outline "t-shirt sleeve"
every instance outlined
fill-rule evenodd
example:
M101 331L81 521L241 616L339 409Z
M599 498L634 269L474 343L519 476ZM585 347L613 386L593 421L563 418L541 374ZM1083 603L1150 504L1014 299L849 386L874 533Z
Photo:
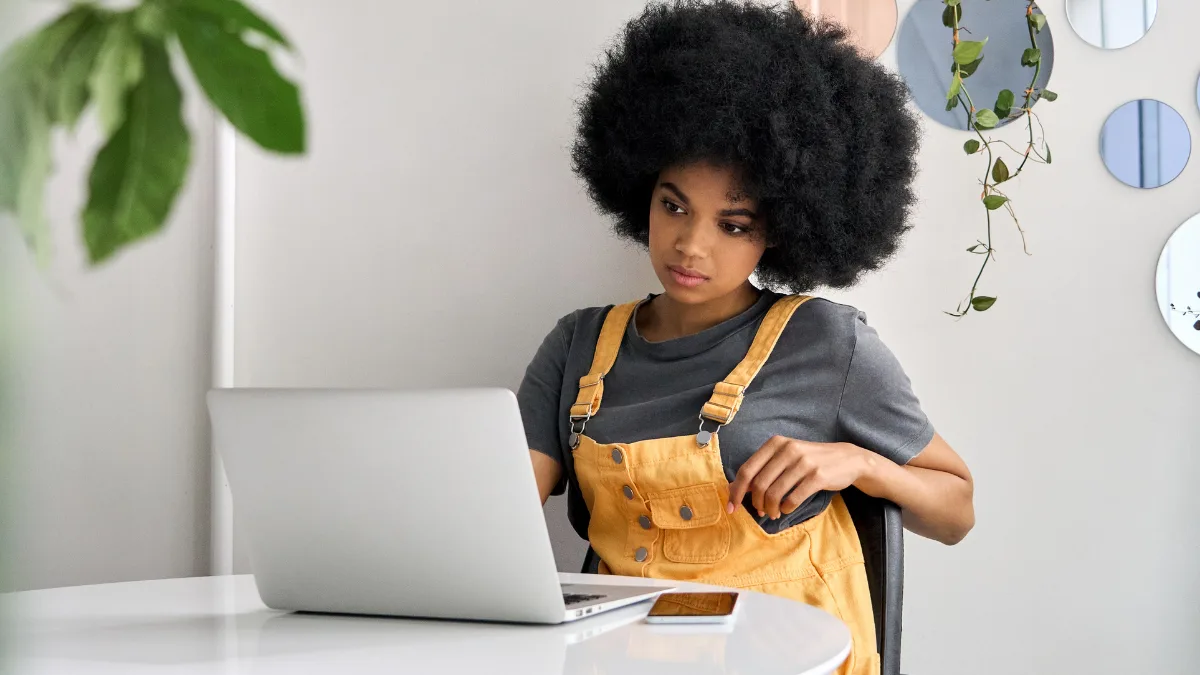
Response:
M575 317L570 314L560 320L545 338L527 368L517 394L518 403L529 448L547 455L562 464L564 460L558 425L561 391ZM565 490L566 479L565 474L551 494L560 494Z
M900 464L906 464L927 446L934 436L934 430L912 389L910 380L894 355L883 343L874 329L867 325L865 317L860 313L854 322L855 343L848 368L837 420L839 440L852 443L877 453Z

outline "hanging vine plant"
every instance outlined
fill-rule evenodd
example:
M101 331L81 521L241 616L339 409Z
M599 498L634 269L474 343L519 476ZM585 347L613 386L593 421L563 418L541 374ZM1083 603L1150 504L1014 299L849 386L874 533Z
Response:
M979 294L980 283L989 263L995 260L996 251L993 241L993 215L1002 209L1010 216L1020 235L1025 253L1029 253L1024 232L1010 197L1000 186L1016 178L1032 163L1050 164L1052 160L1050 148L1045 139L1045 130L1032 106L1039 100L1052 101L1058 99L1055 92L1037 86L1042 67L1042 53L1038 45L1038 34L1046 27L1046 18L1032 0L1022 2L1030 45L1021 55L1021 65L1033 71L1029 83L1022 91L1018 108L1018 96L1010 89L1001 90L992 107L978 107L969 90L967 80L975 73L983 59L987 40L964 40L963 35L972 33L963 23L963 8L960 0L942 0L945 7L942 17L943 24L952 31L952 80L946 96L946 110L962 105L968 112L968 126L977 136L965 142L963 149L967 154L987 157L981 182L980 204L985 216L985 236L977 240L967 251L981 257L981 263L966 297L950 315L961 318L972 311L984 312L995 304L996 296ZM1027 129L1025 148L1018 148L1006 141L984 135L1007 121L1024 118ZM1013 171L1001 156L1007 151L1015 154L1019 162ZM1035 140L1035 124L1039 135Z

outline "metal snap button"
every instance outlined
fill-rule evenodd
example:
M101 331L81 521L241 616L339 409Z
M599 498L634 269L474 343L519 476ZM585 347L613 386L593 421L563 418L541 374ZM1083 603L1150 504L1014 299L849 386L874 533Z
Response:
M618 449L614 449L612 452L612 457L613 461L617 464L621 464L623 460L622 452Z
M686 521L690 521L693 517L693 513L691 509L687 505L683 505L680 509L680 515L682 519Z
M638 548L635 552L635 560L640 563L645 561L648 557L648 553L647 549L643 548Z
M638 519L640 526L645 530L649 530L651 527L651 522L650 518L645 515L641 515Z
M622 489L623 494L628 500L632 500L634 498L634 494L633 490L630 485L625 485Z

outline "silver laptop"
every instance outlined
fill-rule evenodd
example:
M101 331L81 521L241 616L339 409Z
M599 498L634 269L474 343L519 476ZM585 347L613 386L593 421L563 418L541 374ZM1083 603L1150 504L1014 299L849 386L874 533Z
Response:
M555 624L648 600L670 587L563 585L559 582L515 396L506 389L432 390L414 392L349 390L226 389L208 392L214 446L225 464L238 521L263 603L282 610Z

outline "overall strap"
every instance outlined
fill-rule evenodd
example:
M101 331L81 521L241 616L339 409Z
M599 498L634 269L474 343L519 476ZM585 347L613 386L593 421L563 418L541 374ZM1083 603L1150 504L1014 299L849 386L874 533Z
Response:
M585 420L595 415L600 407L603 391L603 380L614 364L631 316L641 301L637 301L615 306L608 312L599 335L590 371L579 380L579 388L576 400L569 411L572 420Z
M770 356L779 338L794 312L803 304L812 298L808 296L790 295L777 300L765 316L745 357L725 379L715 385L713 395L702 408L701 417L721 425L726 425L732 422L742 403L745 391Z

